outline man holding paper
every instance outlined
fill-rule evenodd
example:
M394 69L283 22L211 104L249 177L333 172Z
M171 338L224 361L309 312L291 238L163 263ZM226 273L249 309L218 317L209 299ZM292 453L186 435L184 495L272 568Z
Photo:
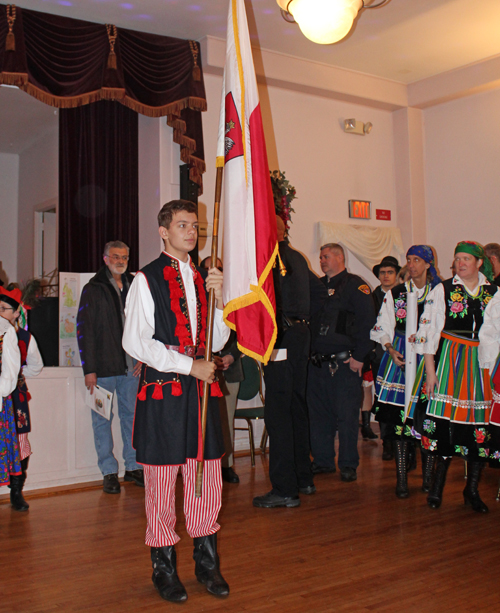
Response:
M123 445L123 456L125 463L125 480L134 482L139 486L144 487L143 471L136 461L136 453L132 446L132 435L135 401L138 384L138 375L141 365L134 366L133 359L123 350L121 342L125 318L124 305L133 276L127 272L129 253L129 247L119 240L105 244L103 259L105 264L83 289L80 302L77 320L77 334L82 366L85 376L85 385L92 395L96 386L112 393L116 390ZM91 411L95 445L98 458L98 465L103 475L103 489L106 493L115 494L120 493L120 484L118 480L118 463L113 453L113 440L111 428L112 411L109 420L95 411Z

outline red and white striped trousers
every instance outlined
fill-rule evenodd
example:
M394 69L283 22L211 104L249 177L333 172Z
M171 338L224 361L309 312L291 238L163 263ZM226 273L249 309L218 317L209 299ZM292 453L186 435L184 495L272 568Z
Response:
M203 474L202 495L199 499L195 497L196 467L197 463L195 459L187 459L186 464L180 466L158 466L144 465L145 501L147 524L145 544L151 547L161 547L175 545L180 539L175 530L176 521L175 504L175 492L177 475L180 467L182 475L184 488L184 511L187 533L193 538L210 535L218 531L220 527L216 520L221 507L222 480L220 459L204 461Z
M23 434L19 434L18 437L20 452L20 459L22 460L30 456L32 452L30 444L27 433Z

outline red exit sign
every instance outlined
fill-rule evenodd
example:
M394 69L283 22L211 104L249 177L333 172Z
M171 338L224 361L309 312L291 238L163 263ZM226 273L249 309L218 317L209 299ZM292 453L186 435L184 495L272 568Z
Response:
M366 219L371 219L371 201L349 200L349 218Z

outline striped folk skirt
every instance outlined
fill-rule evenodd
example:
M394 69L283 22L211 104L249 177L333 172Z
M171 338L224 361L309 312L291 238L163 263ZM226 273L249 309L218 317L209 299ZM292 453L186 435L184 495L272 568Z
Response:
M492 396L489 373L479 367L478 351L479 341L466 339L443 331L436 372L438 382L436 390L430 395L424 386L415 410L423 415L420 433L423 447L442 456L458 455L470 460L479 460L489 458L489 427Z
M373 412L377 421L388 424L393 425L395 437L411 437L415 436L412 426L412 415L405 417L405 373L400 367L396 365L388 353L385 353L382 359L375 383L376 398L374 403ZM405 336L400 332L396 330L393 345L396 351L405 356ZM422 362L422 356L418 356L417 366ZM420 393L414 387L415 394Z

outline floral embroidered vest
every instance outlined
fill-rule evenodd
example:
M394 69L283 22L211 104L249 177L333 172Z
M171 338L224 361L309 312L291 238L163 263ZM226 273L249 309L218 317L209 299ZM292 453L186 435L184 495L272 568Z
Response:
M396 323L396 329L405 335L406 329L407 303L407 288L404 283L394 287L391 291L394 302L394 308ZM417 301L418 321L423 313L425 300L430 290L430 286L428 283L422 295Z
M462 284L453 284L453 277L443 282L445 296L446 316L444 330L470 339L477 340L479 330L483 322L484 312L486 306L499 288L495 285L482 285L477 296L472 296Z

